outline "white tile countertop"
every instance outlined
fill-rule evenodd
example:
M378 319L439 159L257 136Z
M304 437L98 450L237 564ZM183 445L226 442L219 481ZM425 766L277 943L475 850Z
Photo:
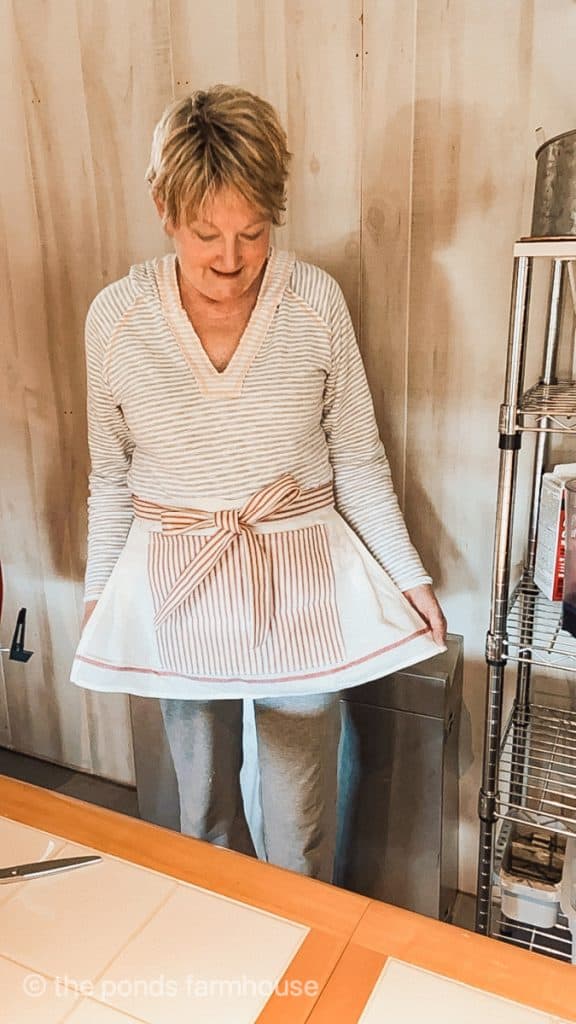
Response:
M11 1024L91 1024L117 1024L132 1020L145 1024L185 1021L244 1024L287 1021L303 1024L370 900L112 811L0 776L0 867L95 853L103 860L67 872L0 885L0 979L3 1013Z
M558 1024L559 1019L479 989L391 958L386 962L358 1024L380 1024L384 1021L424 1021L428 1024L492 1024Z
M73 996L89 995L91 1002L74 1012L96 1014L99 1003L152 1024L164 1024L169 1004L171 1022L188 1021L192 997L195 1024L233 1020L239 1024L253 1024L308 933L309 927L105 854L102 862L51 876L0 885L0 966L23 970L27 976L23 983L31 992L36 984L39 999L44 986L69 1010ZM99 850L61 841L58 837L0 817L0 852L9 851L11 864L52 858L82 856Z
M2 1022L17 1024L190 1024L359 1024L399 1021L406 1024L565 1024L576 1021L576 970L571 966L383 904L93 805L0 776L0 867L98 852L103 861L67 872L0 885L0 981Z

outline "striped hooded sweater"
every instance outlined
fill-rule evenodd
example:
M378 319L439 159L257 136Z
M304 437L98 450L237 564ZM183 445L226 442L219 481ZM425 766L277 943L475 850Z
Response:
M214 369L180 302L175 253L132 266L125 277L105 287L92 302L86 319L87 405L91 462L85 601L98 599L124 546L133 518L132 495L165 505L203 508L203 500L240 508L256 491L288 472L305 489L333 482L337 510L401 591L431 581L410 541L393 487L388 461L380 438L366 376L347 305L339 285L327 272L282 250L271 248L257 303L238 346L224 372Z

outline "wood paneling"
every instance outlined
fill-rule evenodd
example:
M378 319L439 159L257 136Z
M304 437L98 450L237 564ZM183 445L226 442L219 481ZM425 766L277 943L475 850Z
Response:
M0 496L2 519L2 551L6 586L5 629L10 633L18 606L29 607L28 644L36 653L27 666L6 661L8 707L13 743L21 748L82 765L90 762L84 699L67 682L70 651L80 624L78 590L83 539L85 464L82 352L77 340L89 295L83 270L82 241L96 232L96 213L91 192L83 182L82 169L88 150L80 83L78 39L73 7L66 3L4 6L5 22L1 36L4 81L0 99L3 124L2 246L3 372L1 376L3 421L3 460Z
M378 0L364 0L362 140L361 346L381 432L386 448L397 493L402 504L405 486L406 410L408 318L411 230L414 66L416 19L416 4L399 0L383 3Z
M442 594L451 630L464 632L467 663L465 698L471 710L473 753L467 751L467 774L461 792L461 877L467 889L474 889L477 809L485 675L483 648L488 619L490 573L497 472L497 419L505 365L512 241L528 227L522 224L523 172L526 149L530 147L526 101L526 54L530 47L530 5L506 0L484 3L418 3L415 109L406 469L406 517L414 539Z
M7 352L2 380L5 454L2 494L2 547L8 593L2 631L6 639L20 604L29 608L29 644L36 653L27 666L6 661L8 717L14 747L126 782L135 780L127 701L123 696L81 691L67 681L79 629L85 552L87 476L83 325L89 302L104 284L125 274L132 264L169 249L144 181L153 128L165 105L176 96L225 80L259 92L276 106L287 128L294 157L287 225L277 232L277 244L293 246L337 275L357 320L359 305L361 37L360 7L351 0L314 4L220 0L208 5L174 0L23 0L2 5L5 89L0 102L6 130L2 203L3 272L1 278Z
M7 603L5 623L11 624L19 604L29 607L29 645L36 653L27 666L7 662L7 696L13 746L125 781L133 780L127 700L123 697L84 693L69 683L69 670L82 612L82 581L85 557L87 470L83 333L84 318L91 299L104 284L126 272L131 262L144 257L146 235L150 249L165 245L143 181L153 122L171 93L168 5L151 2L125 4L26 0L4 11L7 32L3 33L9 90L2 93L8 150L4 164L3 216L6 260L2 281L11 340L4 383L9 417L10 465L2 490L3 545L10 554L6 565Z
M285 244L332 273L342 286L355 324L359 321L361 129L361 56L362 43L361 4L352 0L334 0L330 2L286 4L287 100L287 127L291 149L294 154L289 196L290 218Z
M98 230L94 260L90 270L90 289L92 296L105 284L124 275L132 264L169 250L169 240L162 230L144 178L150 152L151 130L165 104L172 98L172 67L170 10L168 0L130 0L121 4L96 0L77 0L79 43L86 122L90 148L90 192L96 204ZM84 696L90 741L90 768L96 773L129 783L135 780L128 699L122 695L86 691ZM79 549L84 555L85 539L83 535Z
M98 229L96 259L90 270L90 290L94 292L103 285L125 274L131 264L169 250L170 244L163 232L144 179L150 153L152 129L166 103L171 100L173 91L172 32L169 0L125 0L120 4L107 0L77 0L78 29L85 116L90 148L90 160L87 185L96 204Z

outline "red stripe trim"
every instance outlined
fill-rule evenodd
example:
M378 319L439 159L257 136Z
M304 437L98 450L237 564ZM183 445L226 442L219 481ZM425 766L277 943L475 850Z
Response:
M413 640L423 635L430 634L431 630L426 627L411 634L407 637L345 664L319 672L311 672L274 678L274 680L260 680L250 679L240 676L235 677L233 681L257 685L260 682L286 682L318 678L322 676L337 674L376 658ZM186 678L201 682L230 682L230 677L200 676L192 676L178 672L169 672L142 667L121 666L77 654L75 660L100 667L109 668L119 672L138 672L155 676Z

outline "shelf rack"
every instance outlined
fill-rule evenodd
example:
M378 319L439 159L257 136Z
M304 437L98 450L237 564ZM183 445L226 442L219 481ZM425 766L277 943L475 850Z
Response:
M508 660L576 672L576 639L562 628L562 603L547 600L533 583L522 581L511 594L507 626L506 655Z
M572 432L576 430L576 383L572 381L558 381L553 384L538 383L525 392L520 401L517 416L517 429L524 431L545 431L549 433L564 432ZM549 421L545 424L541 421Z
M551 707L531 702L532 672L539 666L565 672L576 671L576 640L562 629L560 604L547 601L533 583L541 480L546 464L551 433L576 433L576 381L556 378L562 300L568 283L576 311L576 238L521 239L515 246L504 399L499 412L499 471L492 574L490 622L485 646L488 678L482 783L479 799L480 833L476 930L569 960L573 943L567 925L553 930L559 934L538 937L537 930L502 918L494 875L511 822L530 823L553 832L576 835L576 710ZM510 593L511 554L518 457L524 433L536 433L529 523L523 574L520 584ZM526 389L524 382L533 261L538 258L550 261L548 311L540 381ZM504 678L508 662L516 663L516 691L509 720L502 730Z
M531 704L525 707L514 706L504 734L499 769L499 791L496 798L496 816L507 820L535 825L552 832L576 835L576 712Z

